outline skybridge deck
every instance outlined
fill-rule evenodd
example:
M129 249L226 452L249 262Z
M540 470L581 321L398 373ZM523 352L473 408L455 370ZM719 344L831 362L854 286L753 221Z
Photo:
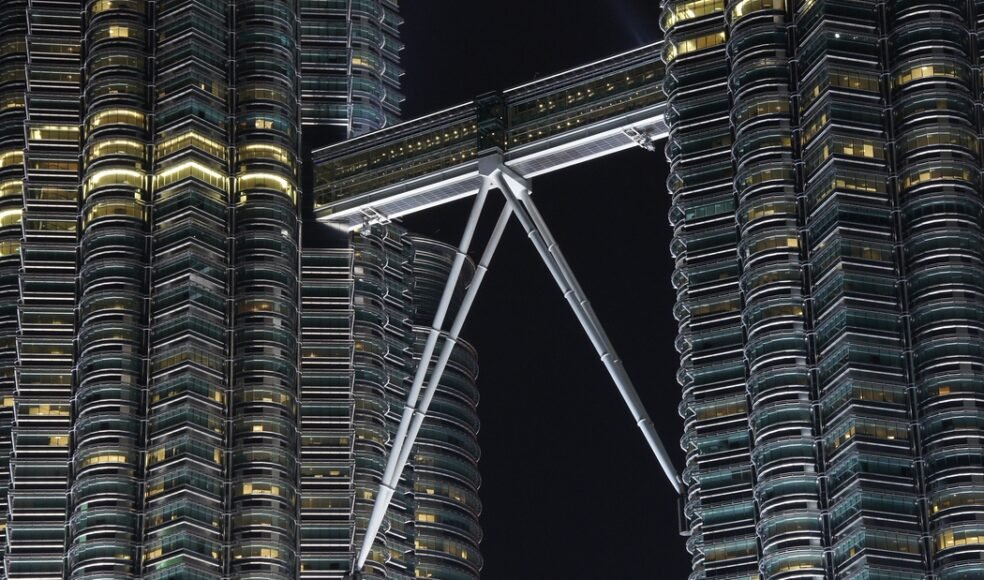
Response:
M639 145L647 145L666 136L664 117L666 101L662 88L665 71L660 52L663 43L654 43L517 87L478 97L473 101L315 151L315 210L319 220L349 230L377 221L385 221L478 193L482 181L478 159L487 153L500 154L506 166L526 179Z

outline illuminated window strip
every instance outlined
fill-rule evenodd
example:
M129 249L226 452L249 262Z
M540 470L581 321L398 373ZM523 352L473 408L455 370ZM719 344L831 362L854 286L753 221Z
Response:
M278 185L280 190L290 198L292 202L296 204L296 193L291 183L285 178L279 175L271 173L247 173L237 177L238 190L241 192L252 187L260 187L270 189L271 187L265 184L257 186L256 185L250 186L248 182L265 181L271 180ZM240 202L246 202L246 194L240 196Z
M17 165L23 165L24 154L22 150L11 150L1 153L0 154L0 169L8 166Z
M0 227L5 227L20 223L22 219L23 208L12 208L6 210L0 211Z
M209 138L195 131L189 131L164 140L157 144L156 148L158 157L165 157L189 147L195 147L208 154L225 159L225 145Z
M239 161L246 161L260 159L278 162L293 167L291 160L291 153L285 148L280 146L269 144L253 144L243 146L239 148ZM272 155L255 154L252 152L270 152Z
M95 142L91 148L88 157L89 162L96 159L118 155L131 155L136 151L141 159L145 159L145 149L144 144L137 140L125 139L109 139Z
M3 198L13 196L18 196L23 194L23 179L14 179L0 182L0 198Z
M89 119L87 124L90 130L104 125L121 123L134 125L142 128L144 125L145 116L143 112L135 109L118 108L101 111L95 114Z
M211 186L226 191L228 190L228 176L194 160L189 160L156 173L154 180L155 184L155 190L161 190L187 178L197 178ZM187 172L183 177L178 174ZM178 175L173 180L169 178Z
M139 189L143 189L146 175L142 172L130 169L105 169L91 174L86 180L83 194L86 196L93 189L106 185L128 185ZM111 180L104 184L100 182L104 180ZM139 198L139 190L135 195Z
M195 161L188 161L169 168L156 174L156 178L161 179L165 179L174 174L189 168L194 168L208 175L217 179L225 178L225 175Z

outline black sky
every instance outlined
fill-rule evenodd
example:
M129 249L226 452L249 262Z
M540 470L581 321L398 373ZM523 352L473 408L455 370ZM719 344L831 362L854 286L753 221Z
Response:
M689 574L689 558L676 531L676 499L615 388L548 273L520 228L513 222L496 255L464 334L477 347L480 357L481 419L484 579L684 579ZM678 467L683 460L677 444L683 427L676 411L680 392L674 378L678 358L673 348L676 325L670 313L675 295L670 285L669 227L667 223L666 163L662 153L633 150L533 180L535 198L619 352ZM422 0L400 3L406 22L403 32L407 119L468 100L480 93L518 84L659 39L658 2L651 0L500 0L495 2ZM456 244L470 203L460 202L405 219L410 229ZM487 227L502 203L496 198L494 209L487 209Z

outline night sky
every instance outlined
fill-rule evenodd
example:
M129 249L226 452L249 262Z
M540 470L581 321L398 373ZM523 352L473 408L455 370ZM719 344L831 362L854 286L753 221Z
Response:
M685 579L689 572L689 557L677 532L676 498L616 389L542 262L514 220L496 254L463 335L478 348L480 362L482 473L484 579ZM635 149L533 180L535 198L625 364L679 470L684 462L678 445L683 425L676 411L680 396L675 377L678 357L673 347L676 325L671 313L675 293L670 284L667 166L661 147L657 154ZM481 92L506 88L659 39L657 0L502 0L495 2L424 0L400 3L404 16L406 117L411 118L469 100ZM471 202L463 201L408 218L403 222L414 231L457 244ZM495 195L476 241L476 259L502 201Z

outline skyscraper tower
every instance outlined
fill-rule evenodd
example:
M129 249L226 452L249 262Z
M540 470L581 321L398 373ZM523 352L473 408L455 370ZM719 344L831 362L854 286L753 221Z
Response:
M400 117L398 13L394 0L316 2L168 0L13 1L0 4L0 523L1 578L339 578L350 570L353 543L369 516L363 513L400 412L407 374L415 367L416 329L431 299L426 281L444 269L447 249L392 226L365 235L302 249L305 142L321 144L384 126ZM399 503L375 552L370 577L410 578L424 571L437 577L476 578L480 570L475 351L463 346L437 400L441 425L421 435Z
M361 543L384 468L389 440L395 431L423 349L423 345L456 251L450 246L411 234L396 225L373 227L352 238L351 246L343 249L305 249L303 256L302 350L301 578L340 578L349 571L357 543ZM384 527L364 570L367 578L429 577L467 580L477 578L482 565L477 543L481 540L477 432L477 364L474 349L462 340L440 384L428 420L411 457L412 472L404 475ZM456 310L464 289L459 286L451 308Z
M982 249L980 51L976 40L984 5L972 2L700 0L664 2L667 110L674 255L683 394L686 506L694 571L690 578L790 578L951 579L984 577L984 542L981 432L984 425L984 363Z

